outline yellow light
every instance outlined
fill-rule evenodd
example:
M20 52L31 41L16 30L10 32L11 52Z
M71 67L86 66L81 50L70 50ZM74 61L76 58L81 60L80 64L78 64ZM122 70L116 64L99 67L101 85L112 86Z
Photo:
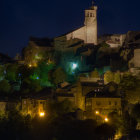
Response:
M95 112L97 116L99 113L99 111L98 111Z
M105 118L105 122L108 122L109 121L107 117Z
M45 113L43 112L41 112L39 113L40 117L44 117L45 115Z
M30 65L29 63L29 67L32 67L31 63Z

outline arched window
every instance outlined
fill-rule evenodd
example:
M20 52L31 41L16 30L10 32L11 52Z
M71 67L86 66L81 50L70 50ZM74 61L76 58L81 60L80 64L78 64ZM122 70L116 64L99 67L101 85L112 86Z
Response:
M89 11L87 14L87 17L89 17Z

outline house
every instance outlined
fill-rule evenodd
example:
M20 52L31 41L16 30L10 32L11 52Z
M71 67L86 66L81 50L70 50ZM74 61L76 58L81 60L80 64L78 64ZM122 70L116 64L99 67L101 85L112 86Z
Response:
M105 95L105 93L98 91L100 92L93 92L95 91L88 93L86 97L86 104L85 102L86 108L86 112L87 112L91 115L88 117L91 117L95 119L98 117L100 117L100 119L103 119L107 117L109 113L114 112L114 111L118 113L120 115L122 114L122 110L121 97L113 96L109 96Z
M27 115L29 114L31 117L40 116L44 114L45 116L46 112L46 106L47 100L43 99L29 98L23 98L21 102L21 113L26 116Z

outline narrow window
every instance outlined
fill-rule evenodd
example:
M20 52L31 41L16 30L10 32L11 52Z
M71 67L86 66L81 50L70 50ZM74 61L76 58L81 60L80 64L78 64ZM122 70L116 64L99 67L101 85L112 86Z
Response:
M90 13L90 17L92 17L92 13Z

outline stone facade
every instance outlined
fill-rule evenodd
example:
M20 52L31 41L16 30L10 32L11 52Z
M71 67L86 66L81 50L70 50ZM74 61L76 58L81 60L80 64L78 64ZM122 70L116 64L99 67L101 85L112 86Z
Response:
M134 56L133 61L134 67L139 67L140 69L140 49L135 49L134 52Z
M86 10L85 11L85 19L84 26L76 30L71 32L66 35L67 40L68 40L72 39L77 38L85 41L83 42L89 44L93 44L97 45L97 6L92 6L90 9Z
M108 116L108 114L114 111L117 111L121 116L122 109L121 102L121 98L117 97L119 98L111 97L89 97L91 98L86 98L86 111L88 111L92 113L94 118L95 116L96 118L96 111L100 112L99 113L99 116L104 119L104 117Z
M139 75L140 73L140 49L136 48L138 49L134 49L134 56L129 62L129 68L130 72L134 75Z
M126 37L126 34L118 34L110 36L110 39L105 42L110 45L111 48L115 48L123 45L124 42Z
M32 99L28 98L26 99L22 99L21 106L21 113L24 115L28 115L28 114L32 116L30 117L35 117L35 116L40 114L41 112L45 112L46 110L46 106L47 100L36 99Z

